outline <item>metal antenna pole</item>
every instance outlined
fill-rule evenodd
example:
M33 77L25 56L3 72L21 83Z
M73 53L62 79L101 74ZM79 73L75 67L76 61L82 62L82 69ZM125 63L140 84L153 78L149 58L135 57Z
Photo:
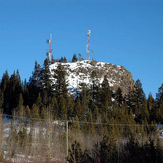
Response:
M52 34L50 34L50 38L51 39L47 40L47 42L49 45L49 49L46 51L48 51L47 54L48 59L50 64L51 64L52 57L51 56L52 50L51 46L52 48Z
M87 42L87 46L86 50L87 52L87 59L89 60L90 59L89 52L90 52L89 45L90 47L89 43L91 30L88 30L87 37L88 35Z

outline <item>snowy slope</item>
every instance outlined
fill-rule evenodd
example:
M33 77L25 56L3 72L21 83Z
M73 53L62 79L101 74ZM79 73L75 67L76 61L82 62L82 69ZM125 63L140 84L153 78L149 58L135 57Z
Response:
M134 83L135 83L130 72L127 71L123 66L115 65L109 63L103 62L99 62L87 60L82 60L84 61L79 61L71 63L61 63L64 68L66 72L66 79L68 84L68 88L71 89L79 89L79 85L83 83L88 84L86 85L90 86L92 82L91 79L91 73L94 71L96 71L98 83L99 81L100 85L103 81L105 75L106 75L110 86L113 91L114 91L119 87L121 87L123 92L123 93L127 93L128 88L126 87L130 86L133 87ZM55 63L50 65L49 68L51 72L52 76L54 73L54 71L60 63L58 62Z

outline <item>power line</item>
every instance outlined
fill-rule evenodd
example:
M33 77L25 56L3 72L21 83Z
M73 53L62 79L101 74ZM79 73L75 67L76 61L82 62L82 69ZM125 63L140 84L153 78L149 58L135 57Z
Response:
M136 127L145 126L151 126L155 127L161 125L163 125L163 124L145 124L147 125L143 124L119 124L111 123L93 122L75 121L77 120L53 120L54 123L55 121L59 123L59 122L61 123L65 122L64 123L68 122L69 123L74 123L85 124L83 123L87 124L100 125L105 125L110 126L108 125L113 126L132 126ZM17 119L20 118L25 120L23 121L29 121L30 123L30 120L43 121L49 121L49 119L35 118L31 118L23 116L18 116L12 115L5 114L1 115L4 117L8 117Z

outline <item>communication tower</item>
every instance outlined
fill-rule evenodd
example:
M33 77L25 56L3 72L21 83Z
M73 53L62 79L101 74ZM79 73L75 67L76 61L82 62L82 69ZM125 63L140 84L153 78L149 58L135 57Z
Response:
M49 45L49 49L48 49L46 54L49 62L50 65L52 61L52 55L51 54L53 49L51 48L52 46L52 34L50 34L50 39L49 39L46 41Z
M88 30L87 37L87 45L86 49L87 53L87 57L88 61L90 59L89 52L90 54L90 50L89 45L90 47L89 42L90 38L91 30Z

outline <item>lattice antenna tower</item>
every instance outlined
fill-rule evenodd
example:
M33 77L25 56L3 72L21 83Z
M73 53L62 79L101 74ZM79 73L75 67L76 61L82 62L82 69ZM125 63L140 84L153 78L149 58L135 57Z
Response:
M46 41L49 45L49 49L48 49L46 54L49 62L50 65L52 61L52 55L51 54L53 49L51 48L52 46L52 34L50 34L50 39L49 39Z
M86 49L87 53L87 58L89 61L90 57L89 55L90 51L90 45L89 41L90 43L90 38L91 30L88 30L87 37L87 45Z

